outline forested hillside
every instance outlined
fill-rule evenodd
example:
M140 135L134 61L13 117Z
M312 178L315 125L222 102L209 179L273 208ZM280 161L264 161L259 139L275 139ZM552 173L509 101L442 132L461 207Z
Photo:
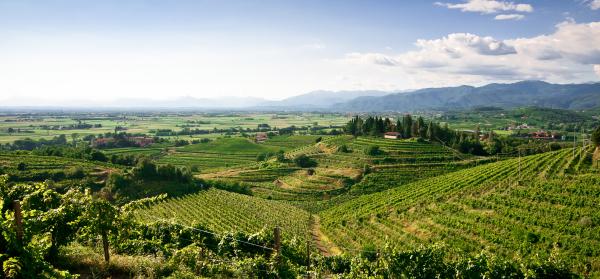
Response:
M455 87L422 89L411 92L392 94L380 97L360 97L350 101L336 105L334 109L341 111L364 111L368 112L385 111L400 111L407 112L423 110L438 110L461 109L485 106L493 106L507 108L530 106L548 107L570 109L585 109L596 108L600 106L600 84L554 84L538 81L524 81L511 84L491 84L480 87L465 86Z

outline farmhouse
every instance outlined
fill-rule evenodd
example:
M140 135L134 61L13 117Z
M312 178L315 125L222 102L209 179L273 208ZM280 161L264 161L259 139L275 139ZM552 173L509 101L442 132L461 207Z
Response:
M560 135L555 133L551 133L546 131L541 130L536 132L530 133L530 137L534 138L535 139L559 139L560 137Z
M92 139L91 144L91 146L95 148L100 146L104 146L110 143L114 142L114 138L95 138L97 139Z
M256 134L255 140L257 143L261 143L266 141L268 139L268 135L266 133L260 132Z
M135 145L141 147L145 147L150 145L154 143L154 139L153 138L145 137L128 137L127 136L126 141L130 142ZM96 148L99 147L105 147L110 144L114 144L118 142L117 141L116 139L112 137L108 137L110 138L100 138L92 139L91 144L91 146Z
M389 139L397 139L401 138L401 134L398 132L387 132L384 134L384 138Z
M143 137L129 137L128 140L136 145L137 145L141 147L145 147L154 143L154 139L153 138Z

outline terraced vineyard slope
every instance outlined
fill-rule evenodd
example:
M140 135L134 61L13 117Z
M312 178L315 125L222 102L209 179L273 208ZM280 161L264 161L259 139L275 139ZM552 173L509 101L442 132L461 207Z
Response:
M596 174L570 175L568 169L583 168L579 151L573 158L571 148L476 167L422 180L389 190L356 198L321 212L321 226L325 234L340 247L351 249L359 249L366 245L376 245L380 247L387 243L404 249L417 247L422 244L443 242L456 251L474 253L486 250L508 257L546 254L555 247L572 258L592 263L596 271L600 269L600 216L597 208L600 203L600 176Z
M333 197L350 192L355 195L380 191L418 180L443 174L473 166L478 163L485 163L486 159L464 155L459 156L451 150L436 143L366 137L345 136L325 137L318 143L314 143L293 149L285 154L289 160L302 154L308 156L316 161L318 166L310 170L299 168L290 164L272 164L265 166L244 167L236 170L232 169L220 172L204 174L201 177L250 184L256 196L279 200L293 201L304 208L313 208L320 207ZM366 151L374 145L380 150L372 155Z
M171 198L138 211L137 216L144 221L170 220L176 223L187 225L200 224L215 232L220 233L240 231L251 234L265 228L269 230L276 226L280 226L286 238L296 237L300 239L305 239L308 228L308 213L301 209L281 202L262 199L215 189L211 189L197 193L175 198Z

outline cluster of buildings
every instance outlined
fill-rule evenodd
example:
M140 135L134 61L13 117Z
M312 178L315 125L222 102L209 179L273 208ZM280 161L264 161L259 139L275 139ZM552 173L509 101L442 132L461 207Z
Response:
M125 140L133 144L134 145L141 147L145 147L150 145L154 143L155 142L153 138L140 136L133 137L126 137ZM110 138L98 138L92 139L91 144L92 147L99 147L109 145L116 142L116 139L112 137L108 137Z
M257 143L262 143L268 140L268 134L264 132L258 132L257 134L256 132L255 141Z

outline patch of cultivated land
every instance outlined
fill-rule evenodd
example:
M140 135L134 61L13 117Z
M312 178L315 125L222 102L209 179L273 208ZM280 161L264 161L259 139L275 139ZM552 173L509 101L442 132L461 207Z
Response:
M443 242L460 253L478 253L483 249L505 257L542 255L546 256L554 247L573 259L590 261L598 269L600 263L600 228L597 222L600 216L596 208L600 202L600 177L596 174L565 175L563 171L577 164L579 157L573 158L571 149L530 156L493 163L422 180L375 194L364 195L332 207L320 213L322 231L339 247L356 249L373 244L380 247L387 244L404 249L415 248L422 244Z
M215 189L212 189L180 197L168 199L157 203L137 211L137 217L147 222L166 220L186 225L200 224L215 232L222 233L239 231L251 234L264 229L270 230L276 226L280 226L286 238L296 237L300 239L305 239L309 228L308 219L309 215L306 211L282 202L268 200Z

